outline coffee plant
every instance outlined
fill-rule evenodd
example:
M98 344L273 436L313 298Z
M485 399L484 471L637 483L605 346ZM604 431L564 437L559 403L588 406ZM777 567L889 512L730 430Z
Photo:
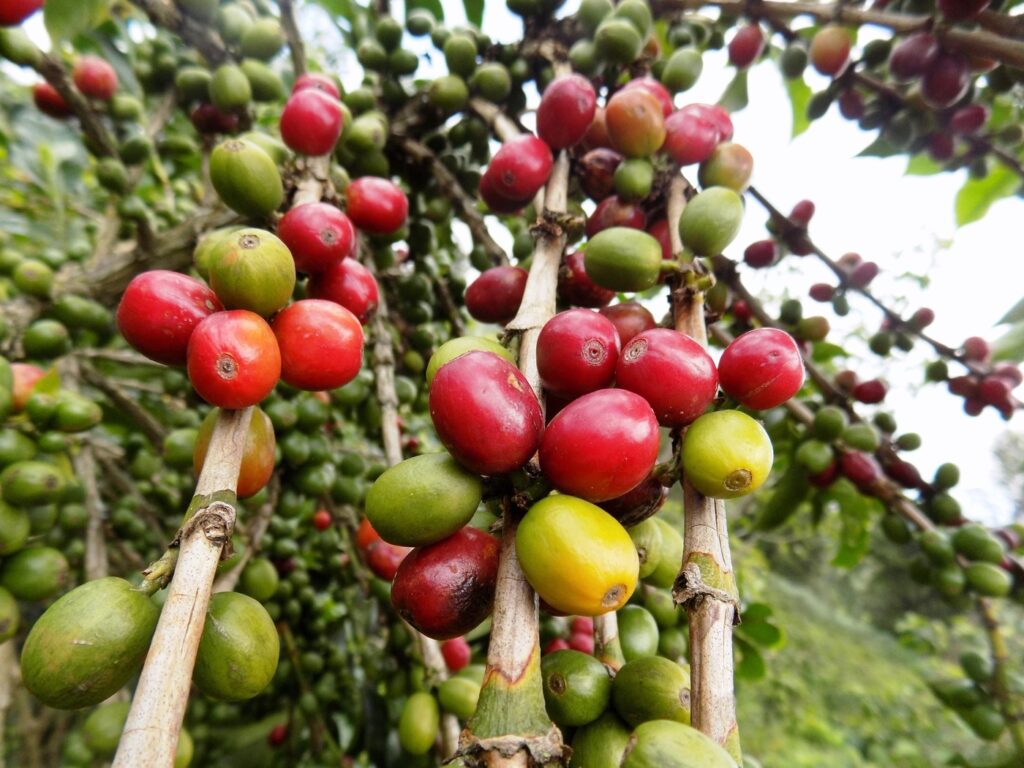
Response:
M874 312L866 349L896 369L914 347L930 350L922 380L949 389L950 420L991 410L1010 420L1020 407L1021 306L1006 315L1015 328L995 344L980 336L941 340L929 334L933 310L904 311L872 286L880 266L856 254L829 255L815 242L813 202L780 207L751 182L757 162L729 115L745 106L750 67L779 67L804 130L833 107L873 137L869 155L906 155L919 173L968 172L957 210L963 224L1022 188L1024 26L1014 0L883 0L830 3L723 0L511 0L499 11L523 30L514 44L490 39L483 0L465 0L457 26L449 3L338 0L0 0L2 212L0 274L0 763L23 766L570 766L578 768L716 768L790 764L788 754L744 753L736 704L770 665L783 636L769 603L744 599L729 542L796 527L838 529L840 568L874 557L886 563L889 591L951 630L925 651L946 660L930 691L958 722L958 750L935 760L979 768L1024 765L1024 678L1016 635L1024 593L1024 526L988 527L975 499L956 497L959 468L948 462L927 478L908 456L922 441L883 409L889 387L830 338L830 316L808 314L815 301L842 318L855 306ZM920 747L862 745L862 765L936 765L923 733ZM708 59L736 70L719 105L688 100ZM810 263L832 275L799 301L786 288L789 274ZM327 18L344 43L335 51L302 34ZM743 220L765 217L760 241L737 240ZM769 290L750 288L752 270L767 270Z

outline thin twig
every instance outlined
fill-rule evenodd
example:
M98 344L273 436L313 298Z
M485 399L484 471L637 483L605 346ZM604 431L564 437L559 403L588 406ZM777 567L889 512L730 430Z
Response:
M277 0L281 16L281 22L290 52L296 79L307 72L304 44L298 27L292 0Z

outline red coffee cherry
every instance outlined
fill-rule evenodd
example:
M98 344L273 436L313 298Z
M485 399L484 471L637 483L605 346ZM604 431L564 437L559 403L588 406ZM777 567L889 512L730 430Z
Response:
M624 202L617 196L613 195L604 199L598 204L593 213L586 221L586 236L591 238L603 230L615 227L627 227L635 229L644 229L646 225L646 215L642 207L636 203Z
M654 78L649 76L635 78L626 83L620 90L626 91L632 89L640 89L652 95L659 102L664 117L668 117L675 109L671 94L668 90L661 82Z
M880 271L880 267L875 262L865 261L857 265L850 274L848 279L850 284L861 289L866 288L877 275Z
M966 135L977 133L987 122L989 114L988 109L982 104L969 104L955 111L949 120L949 129L957 134Z
M403 191L390 180L378 177L365 176L351 182L346 190L346 211L353 224L359 229L372 234L389 234L398 230L405 224L408 214L408 199Z
M20 24L44 5L44 0L7 0L0 4L0 26L16 26Z
M647 90L642 88L620 89L611 97L605 111L605 117L610 142L612 147L627 157L646 157L655 153L664 143L666 135L665 119L660 101Z
M599 147L588 152L580 159L577 169L577 178L584 192L588 197L596 202L602 201L614 192L614 175L615 171L624 158L621 154L609 148Z
M744 260L747 265L753 268L763 268L771 266L775 261L777 257L777 248L774 240L767 239L754 242L747 247L744 252Z
M540 138L555 150L562 149L574 146L582 140L593 121L596 109L596 95L590 82L581 75L572 74L560 77L551 82L545 90L536 113L537 132Z
M401 564L412 551L412 548L392 544L379 540L369 545L365 552L365 557L367 564L376 576L388 582L393 581Z
M921 85L921 94L928 103L935 108L940 109L950 106L958 101L966 94L972 79L968 60L960 54L942 52L928 68L924 74Z
M849 58L851 46L851 41L849 32L846 28L835 25L827 25L816 32L812 39L809 51L809 59L816 70L823 75L834 76L838 74L845 68Z
M281 115L280 128L282 138L286 145L297 153L310 156L320 156L332 152L343 128L343 115L340 102L322 90L315 88L305 88L294 93L287 101Z
M980 337L972 336L965 340L962 346L964 357L969 360L977 362L987 362L991 355L991 350L990 346L986 340Z
M740 27L728 44L729 62L741 70L749 66L762 54L765 42L763 34L759 25L755 23Z
M84 95L88 97L106 101L111 99L117 91L118 85L118 78L116 72L111 64L98 56L84 55L75 62L72 72L72 79L77 89Z
M495 183L495 175L488 169L481 177L478 188L478 192L481 198L495 214L506 214L515 213L519 211L531 202L532 198L514 199L506 197L498 192Z
M186 275L166 270L151 270L137 275L126 288L118 307L116 317L119 330L131 346L149 359L168 365L185 366L189 339L199 322L223 308L213 291L203 282Z
M469 645L463 636L459 636L446 640L441 643L441 651L447 667L450 672L455 673L467 666L470 662L472 653Z
M565 260L560 269L558 279L558 295L564 303L580 307L597 308L608 304L615 296L615 292L601 287L594 283L585 271L584 262L584 256L582 252L575 251L566 255Z
M359 321L352 312L335 302L318 299L308 299L295 302L276 314L271 325L280 350L282 379L290 385L303 390L317 391L335 389L349 383L358 373L362 365L363 333Z
M326 75L321 73L305 73L296 80L292 90L293 94L299 91L310 88L320 90L327 94L335 99L341 99L341 94L333 79Z
M852 390L853 397L860 402L867 404L876 404L883 401L887 392L887 387L883 382L877 379L873 379L867 381L861 382L855 385Z
M937 4L939 9L947 20L952 21L961 21L975 18L979 14L990 5L991 0L938 0Z
M641 396L622 389L604 389L584 395L567 405L546 427L540 445L540 465L545 476L559 491L593 502L615 498L633 489L648 477L657 459L659 444L658 422L650 406Z
M799 349L794 339L787 332L773 328L760 328L746 332L732 341L720 357L718 372L721 386L728 395L747 407L760 410L776 407L795 395L803 385L804 369Z
M281 365L280 351L272 329L261 316L247 310L231 310L213 314L201 321L195 328L189 341L187 367L189 379L199 395L208 402L221 408L238 409L257 404L270 394L280 377Z
M721 139L721 131L712 119L695 111L688 111L684 108L669 115L665 122L666 136L663 147L664 151L670 155L674 161L682 166L703 162L709 158Z
M327 203L315 202L293 207L283 216L278 225L277 234L292 253L297 270L309 274L319 273L352 254L355 246L355 230L349 218L338 208Z
M485 270L465 291L465 305L470 314L480 322L504 324L512 320L518 311L524 292L528 273L520 267L501 266Z
M33 85L33 100L36 107L40 111L49 116L58 119L69 117L73 115L73 111L58 91L48 83L44 82Z
M871 494L883 475L882 469L875 458L869 454L858 451L846 451L841 453L839 467L842 474L855 484L862 493Z
M896 80L905 81L911 81L920 77L928 70L938 57L941 50L937 39L929 32L921 30L906 37L893 48L889 60L889 72Z
M531 134L523 134L504 143L494 155L485 175L490 177L494 192L508 200L526 201L533 197L547 181L553 165L552 152L545 142Z
M619 353L619 340L614 324L603 315L588 309L573 309L556 314L543 326L537 341L537 364L541 381L545 389L562 396L574 397L609 386L615 374Z
M610 320L615 325L620 341L620 346L624 347L630 340L638 334L656 327L657 323L651 312L638 303L630 301L600 308L599 312Z
M337 303L352 313L364 325L377 307L379 302L379 290L376 280L366 267L354 259L346 258L318 273L311 275L308 286L308 293L311 298L328 300Z
M688 336L671 329L653 328L635 336L623 347L616 370L616 385L641 396L649 403L661 425L675 428L690 424L707 409L717 393L718 375L713 361L703 347Z
M211 103L204 103L196 106L190 116L190 121L199 134L218 134L222 133L231 134L237 133L239 126L239 119L237 114L222 112Z
M313 526L319 531L324 531L331 527L333 523L333 520L329 511L325 509L320 509L313 514L312 521Z
M823 302L830 302L835 294L835 289L832 285L824 283L818 283L811 286L809 293L810 297L816 301Z
M457 357L440 368L431 383L429 399L431 417L439 439L458 462L471 471L486 475L504 474L522 467L536 451L544 425L543 415L537 399L528 382L515 366L493 353L474 351Z

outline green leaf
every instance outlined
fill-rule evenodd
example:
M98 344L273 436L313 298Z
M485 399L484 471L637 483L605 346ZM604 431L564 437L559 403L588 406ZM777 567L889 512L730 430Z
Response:
M775 485L771 496L761 505L754 523L754 529L760 531L768 531L778 527L791 517L805 497L809 486L805 471L799 466L794 463L786 471Z
M333 16L342 18L346 20L351 24L355 22L355 10L350 0L312 0L312 2L322 7L326 10Z
M814 362L819 363L827 362L837 357L848 357L849 353L842 347L831 342L825 342L824 341L814 343L812 351L812 358Z
M807 107L812 95L812 91L801 76L791 80L783 79L788 92L792 108L792 129L791 138L797 137L809 127L811 122L807 114Z
M751 644L736 636L735 641L736 648L742 653L740 659L736 665L735 672L737 677L750 681L761 679L766 675L767 669L766 664L760 652Z
M841 524L839 539L839 549L832 561L833 566L844 568L850 568L857 564L868 551L870 543L870 520L880 506L878 501L862 495L849 480L842 478L832 484L822 495L823 501L838 506Z
M50 37L56 40L68 39L94 28L107 16L110 0L48 0L44 7L44 22Z
M1011 327L1009 331L992 343L992 361L1007 361L1019 363L1024 362L1024 323L1019 323Z
M428 11L439 21L444 21L444 12L441 0L408 0L406 4L407 12L415 8L422 8ZM469 13L468 1L466 7L467 17ZM481 16L482 14L482 6L481 8Z
M895 146L880 136L859 153L856 157L877 157L884 158L902 154L903 150Z
M735 112L743 109L749 104L747 70L740 70L726 88L719 100L718 104L729 112Z
M1024 321L1024 298L1022 298L1000 319L995 323L998 325L1010 323L1016 323Z
M763 622L773 615L773 609L769 604L761 602L755 602L744 606L742 612L742 619L744 624L751 622Z
M944 167L926 154L918 154L911 158L903 175L914 176L925 176L938 174L944 171Z
M765 622L758 622L748 623L745 621L740 625L742 634L753 643L766 648L772 648L780 646L783 641L783 634L782 630L772 624Z
M484 0L463 0L463 4L468 21L478 27L482 27L484 10Z
M957 226L962 226L983 218L992 204L1000 199L1014 194L1020 188L1020 178L1012 171L999 163L992 167L987 175L981 179L969 179L958 192L955 206Z

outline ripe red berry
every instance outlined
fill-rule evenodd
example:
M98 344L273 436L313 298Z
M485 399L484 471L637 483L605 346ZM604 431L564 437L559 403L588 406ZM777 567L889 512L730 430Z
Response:
M44 82L33 85L33 100L37 108L46 115L59 119L71 116L74 112L58 91L48 83Z
M969 104L955 111L949 120L949 128L953 133L964 135L977 133L986 123L989 115L987 108L981 104Z
M20 24L44 5L44 0L5 0L0 6L0 26L16 26Z
M823 302L831 301L835 293L835 289L832 285L824 283L818 283L811 286L809 293L810 297L816 301Z
M272 329L261 316L247 310L231 310L212 314L196 325L188 344L187 367L189 379L199 395L208 402L221 408L238 409L257 404L270 394L280 377L281 365L280 351Z
M666 136L665 119L660 100L646 89L635 88L633 89L621 89L609 99L605 112L605 117L609 140L612 147L627 157L646 157L657 151L663 144Z
M900 485L906 488L920 488L923 484L923 480L919 471L916 466L911 463L899 458L892 458L884 468L885 474Z
M973 336L965 340L962 346L964 357L969 360L977 362L987 362L991 354L991 348L987 341L981 337Z
M933 133L928 140L928 154L935 160L939 162L944 162L949 160L954 156L955 150L955 142L953 136L947 133Z
M710 118L697 112L681 109L668 116L665 121L666 137L662 148L680 165L687 165L703 162L709 158L721 139L720 130Z
M589 616L575 616L570 623L570 634L578 634L593 635L594 631L594 625L593 618Z
M325 509L320 509L315 512L312 518L313 526L319 531L324 531L331 527L333 522L332 517L329 511Z
M524 292L528 273L520 267L500 266L485 270L465 291L465 305L471 316L482 322L504 324L512 320L518 311Z
M793 207L788 218L795 225L804 228L808 226L815 212L815 204L810 200L804 199L797 202Z
M865 261L856 266L850 274L848 279L851 285L861 289L866 288L877 275L881 269L875 262Z
M190 116L191 123L198 133L205 134L216 134L221 133L234 134L239 130L239 120L238 115L221 111L211 103L203 103L196 106Z
M505 199L515 201L527 201L534 196L547 181L553 165L552 152L545 142L531 134L522 134L504 143L494 155L484 176L490 177L494 192Z
M412 552L412 548L391 544L382 540L378 540L370 544L366 551L366 558L367 564L376 576L389 582L393 581L399 567L406 557Z
M865 109L864 100L860 93L852 89L848 89L839 94L838 103L841 115L848 120L858 120L863 116Z
M873 456L859 451L846 451L841 453L840 460L840 468L843 474L850 480L864 493L871 493L883 474L880 466Z
M582 140L593 120L596 109L596 95L590 82L577 73L556 78L545 90L536 113L536 123L538 136L553 149L557 150L574 146Z
M925 31L921 31L909 35L894 47L889 59L889 67L890 73L896 80L909 81L919 78L928 70L938 57L941 50L938 41L932 33Z
M292 253L297 270L309 274L319 273L352 254L355 246L355 230L349 218L338 208L327 203L315 202L293 207L283 216L278 225L277 234Z
M754 242L747 247L744 252L744 260L747 265L753 268L763 268L771 266L775 261L777 257L777 248L774 240L767 239Z
M281 376L286 383L299 389L317 391L334 389L345 385L357 375L362 364L363 334L359 321L352 312L335 302L318 299L307 299L292 303L274 316L272 327L280 350L281 362Z
M118 85L118 78L116 72L111 64L98 56L84 55L75 62L72 72L72 78L75 85L82 94L88 97L106 101L111 99L117 91Z
M471 649L468 643L463 636L459 636L446 640L441 643L441 651L447 667L450 672L455 673L467 666L471 659Z
M1002 362L995 365L993 369L994 374L1005 379L1011 383L1011 388L1015 388L1024 382L1024 375L1018 366L1013 363L1007 362Z
M562 650L569 650L570 646L567 640L560 637L555 637L545 647L542 654L545 655Z
M647 232L658 241L661 246L663 260L674 260L670 235L669 226L667 219L661 218L648 227Z
M604 389L581 396L568 405L549 423L542 436L539 455L541 468L545 476L559 491L593 502L615 498L631 490L647 478L657 459L659 444L658 421L649 404L641 396L622 389Z
M408 214L408 199L403 191L390 180L378 177L365 176L351 182L346 190L347 213L353 224L359 229L372 234L387 234L397 231L405 224Z
M565 260L559 271L558 282L558 294L561 300L567 304L580 307L597 308L608 304L615 296L615 292L598 286L587 274L584 265L584 256L582 252L575 251L566 255Z
M272 728L268 735L268 742L270 746L275 747L279 746L286 741L288 734L286 725L282 724L278 724Z
M876 404L883 401L887 393L887 387L881 380L875 379L862 382L855 385L852 390L853 397L860 402L867 404Z
M621 154L607 147L598 147L588 152L580 159L577 169L577 178L584 192L588 197L596 202L600 202L614 192L614 175L615 171L624 158Z
M653 328L635 336L623 347L616 370L616 385L639 395L650 405L661 425L675 428L685 426L703 414L716 395L719 382L714 362L702 346L688 336L671 329Z
M726 393L746 407L763 410L780 405L797 393L803 384L804 368L799 349L794 339L787 332L774 328L758 328L743 334L732 341L721 356L718 370L720 383Z
M741 299L736 299L731 306L731 312L736 320L742 322L749 322L752 317L752 312L747 302Z
M325 92L316 88L306 88L293 93L286 103L281 115L280 130L282 138L286 145L298 154L313 156L325 155L333 151L343 127L343 115L340 102Z
M213 291L201 281L186 275L166 270L151 270L137 275L126 288L117 310L117 324L123 336L134 349L152 360L168 365L185 365L189 340L197 323L223 308Z
M630 301L600 308L599 312L610 320L615 325L620 341L620 347L624 347L630 340L638 334L656 327L657 323L652 314L641 304Z
M589 655L593 655L595 643L593 634L589 633L571 633L568 643L569 648Z
M294 93L306 89L317 89L326 93L336 99L340 99L341 94L333 79L326 75L321 73L305 73L296 80L291 92Z
M740 27L728 44L729 62L741 70L749 66L760 56L765 43L763 34L759 25L755 23Z
M504 474L522 467L536 451L544 425L543 415L536 397L528 382L515 366L493 353L474 351L457 357L440 368L432 381L429 397L430 414L438 436L455 460L471 471L486 475Z
M603 230L615 227L626 227L636 229L644 229L646 225L646 215L642 207L636 203L624 202L617 196L613 195L605 198L598 204L593 213L586 221L586 236L591 238Z
M603 315L588 309L573 309L556 314L543 326L537 341L537 365L541 381L545 389L560 395L570 397L577 396L611 385L619 355L619 340L614 324Z
M1008 405L1012 406L1011 397L1012 386L1010 381L1000 376L991 375L983 377L978 385L977 392L978 396L985 404L1000 407L1004 405Z
M953 105L965 95L971 82L971 74L968 60L960 54L942 52L928 68L924 74L921 85L921 94L932 107L940 109Z
M376 280L366 267L354 259L347 258L310 277L308 291L311 298L328 300L337 303L352 313L364 325L377 307L379 300L379 291Z
M925 307L919 309L914 312L909 321L912 327L919 330L923 329L933 323L936 315L932 309Z

